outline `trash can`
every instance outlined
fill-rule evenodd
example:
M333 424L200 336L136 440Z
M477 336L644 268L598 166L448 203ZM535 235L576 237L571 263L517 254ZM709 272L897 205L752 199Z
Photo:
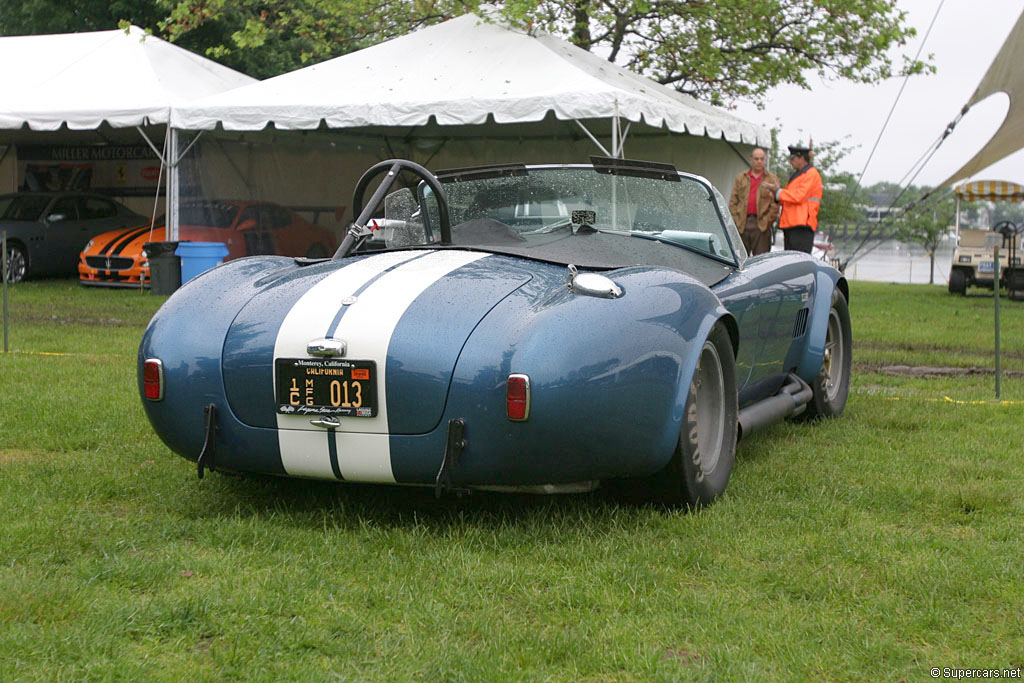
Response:
M181 279L182 285L203 272L220 264L229 253L225 244L220 242L181 242L175 252L181 260Z
M175 251L180 242L175 241L166 241L164 242L148 242L143 245L143 249L147 255L149 265L151 290L153 294L164 295L171 295L181 284L181 262Z

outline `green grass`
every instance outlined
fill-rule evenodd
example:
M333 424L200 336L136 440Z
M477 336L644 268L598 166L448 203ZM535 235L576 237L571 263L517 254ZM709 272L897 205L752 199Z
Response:
M12 679L256 679L514 680L929 679L930 667L1018 667L1024 665L1024 543L1021 539L1024 401L1021 376L1003 378L1004 405L992 403L993 376L906 378L880 372L889 363L991 367L991 299L950 297L937 287L851 283L858 368L846 415L827 424L781 424L742 443L729 490L716 505L693 514L617 506L597 494L549 498L490 494L436 501L428 490L194 475L194 466L169 452L150 431L135 393L135 352L142 329L161 299L131 291L84 290L69 282L22 284L12 290L11 353L0 357L0 672ZM1024 304L1003 302L1004 367L1020 367Z
M992 294L979 289L966 297L950 295L942 286L912 286L878 283L854 282L851 296L851 313L857 350L855 360L864 364L898 364L994 368L995 335L994 330L995 308ZM1024 302L1007 300L1004 293L1000 300L1002 369L1024 371Z

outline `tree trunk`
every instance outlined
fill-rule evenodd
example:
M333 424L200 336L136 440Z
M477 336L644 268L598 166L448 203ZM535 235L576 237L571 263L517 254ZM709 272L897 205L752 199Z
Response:
M931 251L929 254L930 258L930 269L929 284L934 284L934 279L935 257L935 252Z
M581 48L589 51L592 41L589 23L589 0L576 0L574 4L574 23L571 42Z

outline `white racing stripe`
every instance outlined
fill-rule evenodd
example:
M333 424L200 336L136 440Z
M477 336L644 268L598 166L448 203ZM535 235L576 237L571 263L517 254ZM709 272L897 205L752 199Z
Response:
M462 251L439 251L423 256L423 252L410 251L378 255L348 266L321 281L300 298L286 316L275 344L274 357L307 357L306 346L309 341L325 336L340 307L341 298L351 295L374 277L381 277L358 295L358 301L347 308L333 337L348 342L347 359L376 361L378 389L378 415L373 418L342 418L342 426L331 434L311 425L309 416L277 415L279 442L284 468L290 475L334 479L327 438L335 438L341 474L345 480L368 482L395 482L391 468L387 413L386 370L387 351L396 326L412 302L430 286L454 270L488 255ZM386 269L397 265L394 270L381 275Z
M341 306L341 299L351 295L371 279L387 269L415 257L415 252L395 252L361 260L333 273L309 289L295 304L285 317L275 343L274 358L305 358L308 341L324 336ZM310 418L277 414L279 446L285 470L290 475L334 479L326 435L322 430L311 431Z

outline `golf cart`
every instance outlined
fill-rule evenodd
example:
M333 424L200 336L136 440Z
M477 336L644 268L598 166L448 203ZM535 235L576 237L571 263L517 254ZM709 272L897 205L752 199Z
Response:
M976 181L956 186L957 204L956 222L957 244L953 257L948 287L949 293L965 295L968 287L975 286L992 289L996 286L1006 287L1013 298L1024 296L1024 270L1021 266L1022 239L1024 235L1024 222L1019 226L1010 221L1001 221L993 225L992 230L960 229L960 201L1024 201L1024 186L1002 181ZM995 246L1001 247L998 268L993 259Z

